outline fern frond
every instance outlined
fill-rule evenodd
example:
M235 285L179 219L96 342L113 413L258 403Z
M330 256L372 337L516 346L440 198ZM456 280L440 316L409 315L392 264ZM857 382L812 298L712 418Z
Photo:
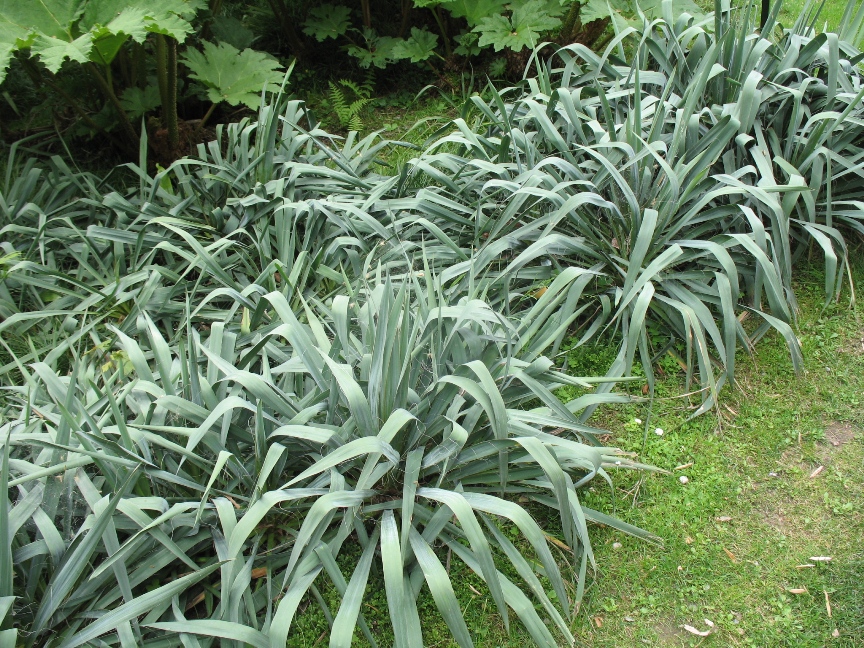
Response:
M337 117L341 126L349 130L360 131L364 126L359 114L370 101L365 84L361 86L348 79L341 79L335 84L330 81L330 100L333 110ZM349 102L346 91L350 91L356 99Z
M329 82L330 91L329 96L332 108L337 117L341 126L345 127L351 116L350 107L346 100L343 90L333 83Z

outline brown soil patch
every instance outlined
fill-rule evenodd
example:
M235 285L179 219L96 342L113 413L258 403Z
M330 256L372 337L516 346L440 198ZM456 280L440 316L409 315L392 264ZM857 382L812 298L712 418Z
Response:
M845 342L840 349L841 352L859 356L864 354L864 328L856 334L853 334L848 341Z
M819 456L822 463L827 465L831 460L832 456L855 438L856 430L853 426L848 423L831 422L826 428L825 433L825 441L820 448Z
M837 423L835 422L828 425L825 432L826 442L831 447L838 448L853 440L856 432L854 428L849 423Z
M658 642L657 646L666 647L675 647L684 645L684 637L683 630L679 629L672 621L659 621L653 624L653 629L657 636Z
M765 524L784 536L787 536L792 529L789 522L787 514L781 507L772 505L763 507L760 511L760 517Z

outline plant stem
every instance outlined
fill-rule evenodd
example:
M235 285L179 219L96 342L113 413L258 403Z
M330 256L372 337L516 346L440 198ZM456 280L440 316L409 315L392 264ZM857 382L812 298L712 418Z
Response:
M412 4L411 0L403 0L401 8L402 18L398 35L399 38L403 38L407 30L409 25L410 15Z
M581 3L574 0L562 24L559 34L559 39L562 44L571 42L573 37L574 31L580 31L576 26L581 12Z
M134 85L142 89L146 87L147 83L147 76L146 55L143 44L132 41L131 45L132 49L132 67L133 71L132 76Z
M179 144L179 135L177 121L176 101L177 95L177 62L176 41L161 34L155 34L157 69L157 75L161 102L163 126L167 129L170 148L175 151Z
M281 29L287 40L292 53L295 57L300 58L304 49L301 41L288 15L288 10L283 0L268 0L268 3L274 15L280 23Z
M177 106L177 88L178 78L177 41L173 38L168 38L168 76L169 108L168 127L169 141L172 151L176 151L179 146L179 136Z
M361 0L361 4L363 19L364 26L371 29L371 11L370 0Z
M439 5L436 5L430 9L439 27L440 32L441 32L445 48L446 57L449 59L452 55L450 40L443 20L439 11Z
M210 107L201 120L198 127L198 131L203 130L204 127L209 118L211 117L217 106L217 103L212 103Z
M134 152L131 148L126 146L119 140L108 132L89 115L79 102L66 92L58 82L55 75L46 68L43 75L30 58L21 58L22 63L26 72L36 84L44 84L64 100L82 121L95 131L105 137L116 147L121 150L129 149L129 152Z
M90 62L87 65L108 102L111 104L120 120L120 124L124 134L132 144L131 148L137 151L139 141L139 137L119 101L111 86L99 70L97 64Z

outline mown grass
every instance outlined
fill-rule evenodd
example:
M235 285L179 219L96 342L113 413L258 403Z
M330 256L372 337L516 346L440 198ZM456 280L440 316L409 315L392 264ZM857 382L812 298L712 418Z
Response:
M839 27L846 5L846 0L825 0L819 16L817 27L820 31L834 30ZM815 10L819 4L818 0L783 0L779 14L778 21L782 26L789 28L808 5ZM696 3L706 11L713 11L715 5L714 0L696 0ZM761 1L753 1L753 19L758 24L761 13ZM733 8L746 9L746 2L731 2ZM773 0L770 5L775 5Z
M821 31L838 29L842 18L846 4L846 0L826 0L819 16L818 27ZM781 23L786 26L790 26L808 4L808 0L784 0L781 10ZM813 6L819 6L814 1Z

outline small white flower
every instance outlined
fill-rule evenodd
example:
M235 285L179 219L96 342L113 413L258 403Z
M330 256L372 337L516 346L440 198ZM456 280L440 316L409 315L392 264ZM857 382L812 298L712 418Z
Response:
M642 420L638 418L634 418L634 422L637 424L642 424Z
M618 542L614 542L612 546L614 550L615 549L619 549L623 546L622 543Z
M615 465L621 465L621 461L615 461Z
M682 484L687 484L689 481L688 477L683 475L679 477L679 482Z
M656 428L655 430L655 434L659 436L661 436L664 434L664 430L661 428Z

